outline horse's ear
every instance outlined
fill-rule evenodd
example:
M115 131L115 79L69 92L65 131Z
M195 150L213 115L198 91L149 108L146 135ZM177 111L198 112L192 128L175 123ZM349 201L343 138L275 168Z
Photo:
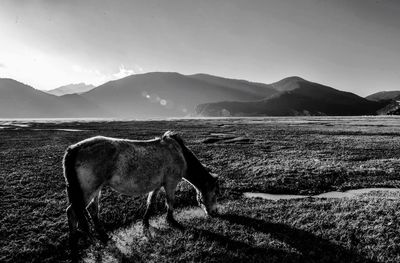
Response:
M161 138L163 139L161 140L165 140L167 138L176 136L178 135L174 132L169 130L167 131L163 134Z
M218 179L218 175L215 173L210 173L213 178Z
M212 172L214 170L210 169L212 168L206 165L203 165L207 172L213 176L211 177L218 178L218 175Z
M162 135L161 139L164 140L167 138L171 138L178 142L181 146L184 146L184 141L179 134L173 131L167 131Z

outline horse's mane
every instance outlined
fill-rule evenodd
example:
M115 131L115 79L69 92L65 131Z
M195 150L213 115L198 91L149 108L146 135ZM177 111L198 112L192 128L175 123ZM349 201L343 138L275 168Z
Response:
M168 138L174 140L178 143L182 150L182 152L188 166L188 174L193 175L197 174L201 171L206 171L201 173L201 179L199 178L195 179L194 177L189 178L185 177L184 178L190 181L196 179L197 185L200 189L202 191L207 188L205 185L208 179L211 182L216 182L217 178L208 172L206 168L199 160L193 152L188 148L186 146L183 140L178 133L172 131L168 131L164 133L161 139L163 140Z
M182 150L182 152L190 168L191 167L197 169L198 166L203 166L194 153L186 146L184 141L178 133L172 131L168 131L166 132L165 132L161 139L164 140L168 138L175 140L178 143Z
M168 131L164 133L161 139L161 140L172 139L176 141L179 145L186 160L189 163L197 162L200 163L197 158L191 150L187 148L184 141L179 134L173 131Z
M187 147L184 144L184 142L182 138L181 138L179 134L173 131L167 131L162 135L161 140L166 140L164 139L170 138L174 139L181 147L182 149Z

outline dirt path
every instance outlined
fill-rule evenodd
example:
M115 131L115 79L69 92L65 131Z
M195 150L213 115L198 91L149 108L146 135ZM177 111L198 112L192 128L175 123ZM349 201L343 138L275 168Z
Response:
M356 189L345 191L346 192L335 191L323 193L322 194L309 196L310 195L291 195L271 194L265 193L245 192L243 196L250 198L260 198L268 200L288 200L293 199L316 198L352 198L363 194L367 194L377 192L377 193L381 192L392 193L400 193L400 188L362 188L360 189ZM389 196L385 196L385 198L394 198ZM383 197L383 195L379 195L379 197Z

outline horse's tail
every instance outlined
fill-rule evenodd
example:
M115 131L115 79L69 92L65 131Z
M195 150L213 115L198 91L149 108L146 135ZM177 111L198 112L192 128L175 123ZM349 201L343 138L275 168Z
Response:
M80 148L76 146L70 146L66 151L63 161L64 174L66 182L68 199L71 206L70 206L75 215L79 225L86 234L89 230L89 224L86 215L87 214L85 202L83 192L78 179L77 174L75 167L75 163L77 154Z

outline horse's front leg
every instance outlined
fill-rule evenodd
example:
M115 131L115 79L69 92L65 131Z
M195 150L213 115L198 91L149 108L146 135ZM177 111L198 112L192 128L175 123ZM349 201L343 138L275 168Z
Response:
M176 183L172 183L171 181L171 183L164 186L166 194L166 198L167 214L166 219L168 223L172 226L181 230L183 230L183 226L178 222L175 219L173 215L175 198L175 189L177 185L177 181Z
M145 230L148 230L149 226L149 220L150 216L151 208L152 203L154 203L156 199L158 193L160 189L161 188L156 188L148 194L146 210L143 217L143 228L144 226Z

